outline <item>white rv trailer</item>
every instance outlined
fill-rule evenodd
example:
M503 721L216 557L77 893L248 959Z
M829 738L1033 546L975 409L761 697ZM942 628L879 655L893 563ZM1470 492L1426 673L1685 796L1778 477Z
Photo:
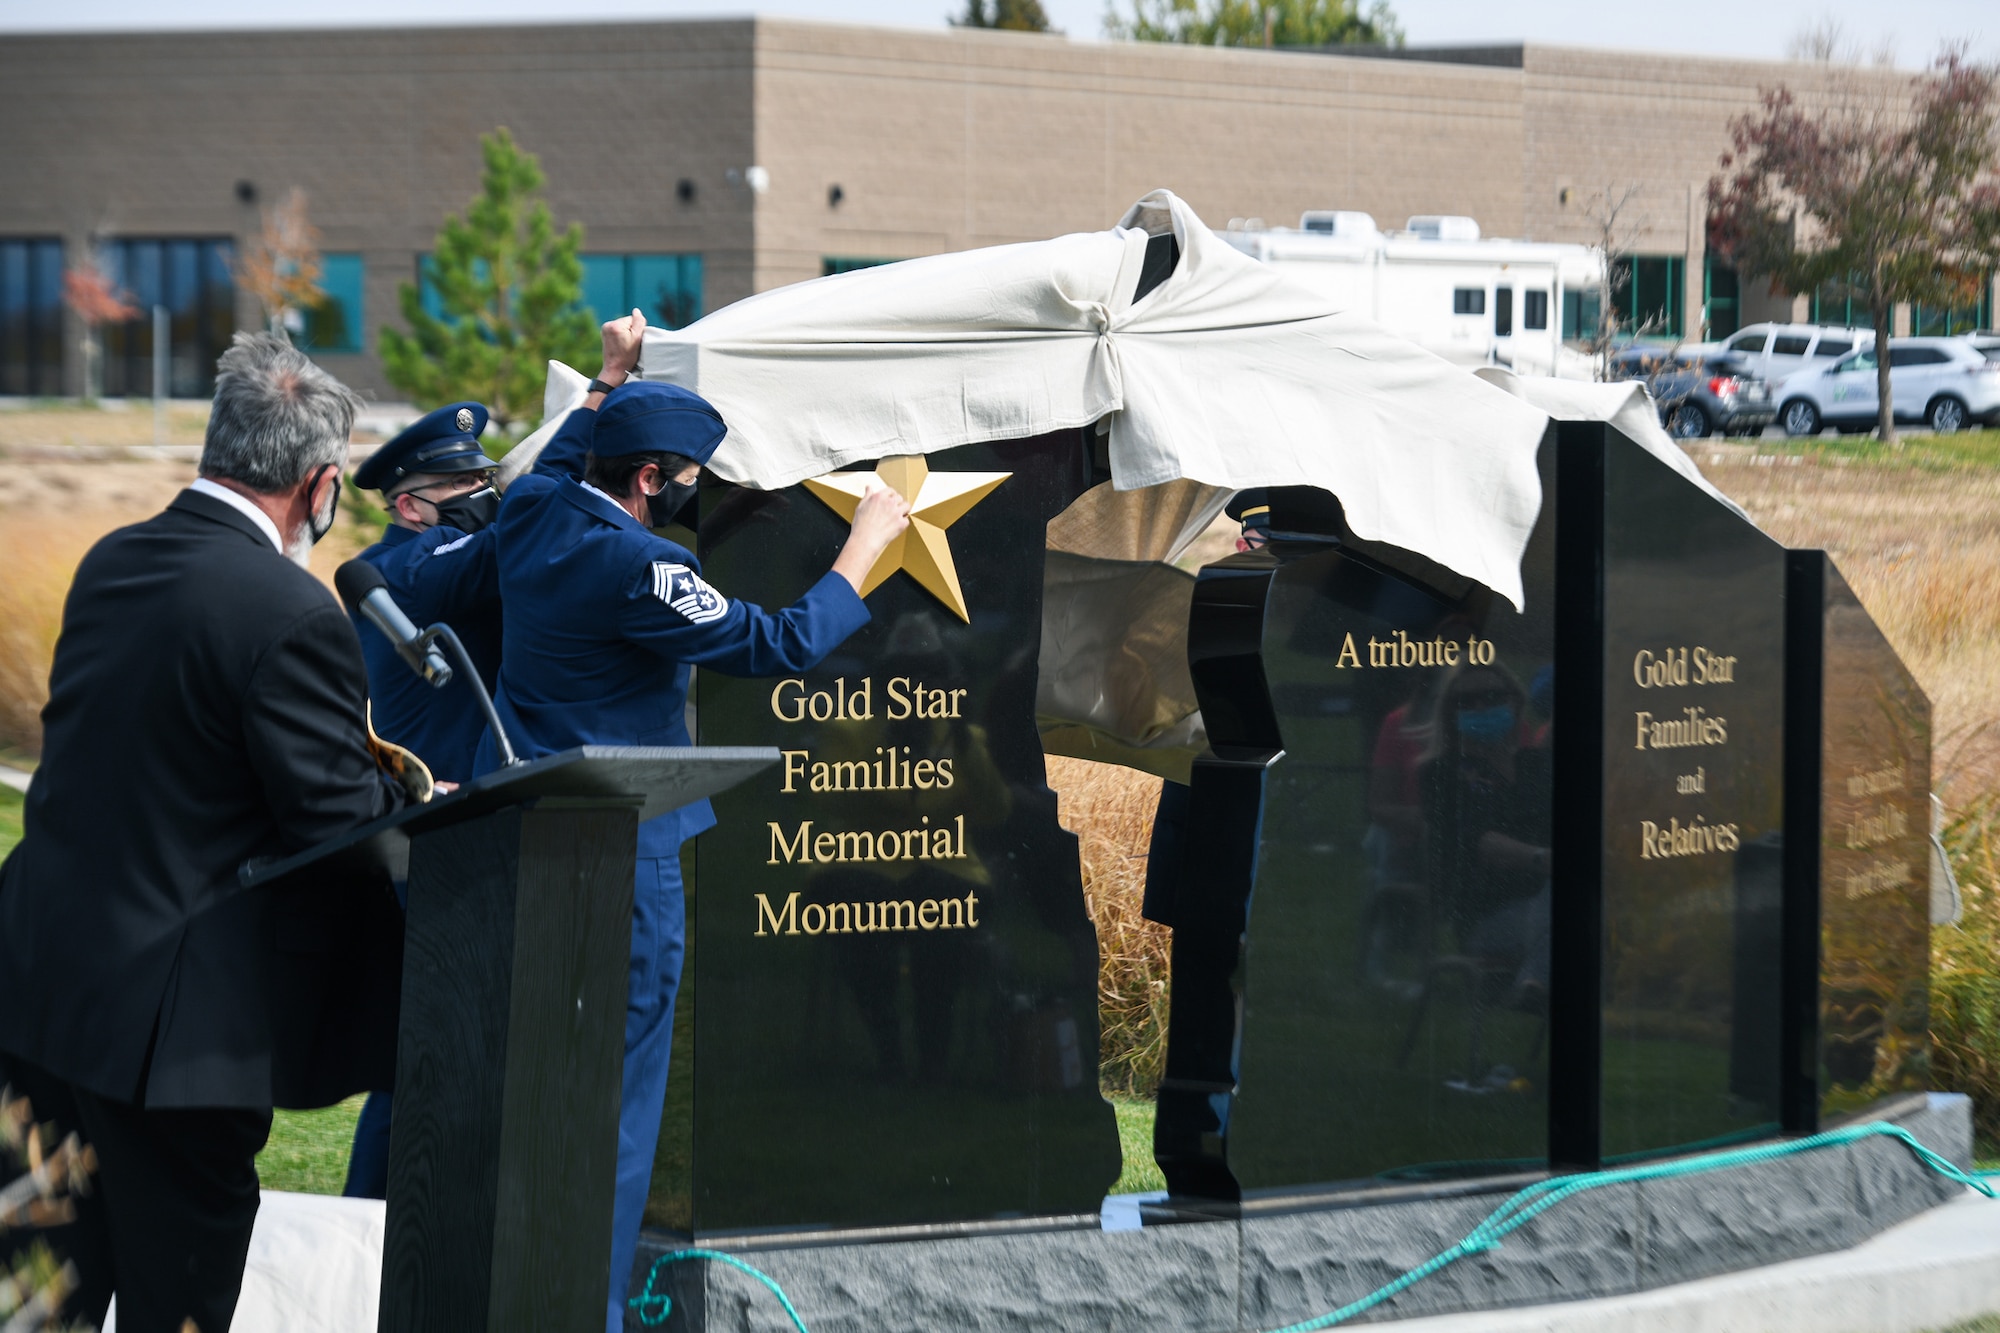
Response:
M1297 228L1265 228L1260 219L1231 220L1224 239L1247 255L1280 268L1298 281L1459 365L1500 364L1524 374L1592 379L1590 358L1564 343L1565 314L1572 338L1587 337L1596 320L1602 260L1583 245L1481 237L1477 222L1470 217L1420 216L1409 218L1405 231L1383 233L1367 212L1308 211Z

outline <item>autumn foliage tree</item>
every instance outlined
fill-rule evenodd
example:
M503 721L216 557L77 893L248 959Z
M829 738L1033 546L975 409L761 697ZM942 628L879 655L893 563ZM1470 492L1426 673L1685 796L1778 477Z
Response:
M100 392L99 363L100 356L99 331L103 324L120 323L138 316L139 310L94 261L68 267L63 274L62 295L65 304L84 326L81 348L84 360L84 398L95 399Z
M1847 286L1868 306L1878 349L1887 350L1897 303L1956 304L1969 303L2000 261L2000 165L1996 164L1996 110L2000 110L1996 71L1950 49L1910 83L1907 103L1852 90L1822 109L1809 108L1785 87L1765 91L1760 110L1731 121L1731 144L1708 188L1710 245L1748 274L1767 277L1782 291L1806 294L1827 283ZM1878 433L1885 442L1896 439L1889 356L1877 355Z
M234 278L258 299L272 332L292 327L306 310L320 306L327 298L319 283L323 270L318 231L309 221L306 193L295 186L275 208L264 212L261 236L232 267Z
M505 127L482 137L484 168L481 190L462 217L448 216L436 239L426 274L438 311L430 312L416 283L400 286L400 307L409 332L384 326L378 344L386 377L424 410L465 398L484 402L501 430L539 417L549 359L580 365L598 349L598 326L582 303L581 227L575 224L558 234L547 204L539 196L546 182L535 155L522 149Z

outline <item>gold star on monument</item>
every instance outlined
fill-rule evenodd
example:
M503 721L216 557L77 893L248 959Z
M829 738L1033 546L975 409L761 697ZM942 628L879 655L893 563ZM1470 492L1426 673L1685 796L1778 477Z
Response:
M885 457L873 472L840 472L804 482L805 487L851 524L871 477L877 478L900 494L911 506L910 523L903 533L893 540L866 577L860 590L865 597L900 568L966 622L970 621L945 530L1011 476L1011 472L931 473L924 456Z

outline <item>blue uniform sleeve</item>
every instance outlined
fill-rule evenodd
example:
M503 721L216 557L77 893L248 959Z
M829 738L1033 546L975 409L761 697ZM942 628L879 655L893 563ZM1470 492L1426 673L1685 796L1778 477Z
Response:
M474 609L499 600L498 529L491 526L467 535L451 529L433 529L447 538L439 544L422 543L406 546L403 567L392 576L392 592L409 616L420 625L439 620L450 622Z
M595 410L579 407L570 413L556 432L544 445L531 468L532 472L559 479L570 475L582 475L593 437L597 414Z
M621 631L623 636L670 661L701 665L734 676L756 676L805 671L816 665L871 618L864 602L844 578L830 572L794 604L776 613L730 598L706 584L692 558L663 543L660 557L641 563L623 602Z

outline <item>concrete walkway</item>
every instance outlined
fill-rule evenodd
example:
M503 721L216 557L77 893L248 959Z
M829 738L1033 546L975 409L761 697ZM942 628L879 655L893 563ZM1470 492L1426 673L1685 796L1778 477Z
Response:
M1546 1306L1399 1321L1385 1325L1400 1333L1929 1333L2000 1311L2000 1202L1967 1191L1964 1197L1901 1224L1852 1249L1620 1297Z
M30 784L32 774L4 765L0 765L0 784L25 794Z

